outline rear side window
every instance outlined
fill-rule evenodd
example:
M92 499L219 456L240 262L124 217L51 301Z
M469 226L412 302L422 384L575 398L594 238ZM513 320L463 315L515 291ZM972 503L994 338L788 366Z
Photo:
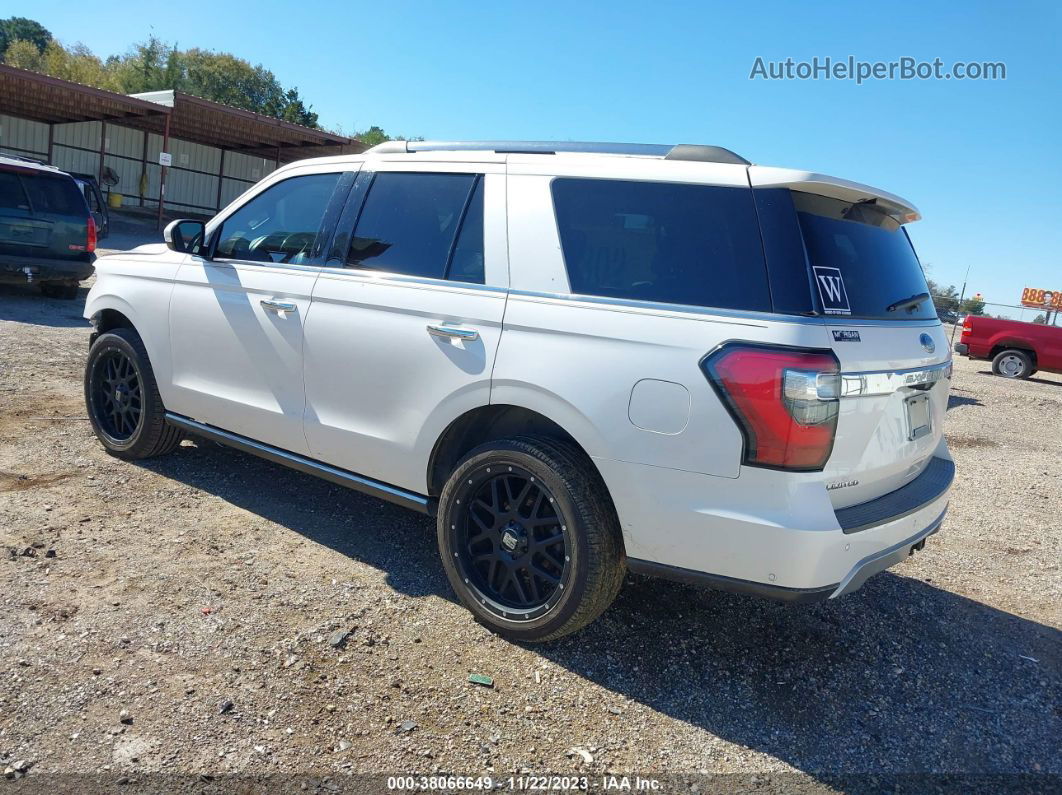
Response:
M380 172L375 175L356 225L346 260L347 266L423 277L478 282L483 282L483 219L482 178L474 174Z
M37 214L50 214L87 217L88 208L84 198L73 179L69 178L46 176L23 176L21 180L29 199L33 212Z
M898 222L871 203L855 203L794 191L792 195L820 302L827 313L877 319L904 320L936 319L936 312L932 300L928 299L909 309L903 308L887 311L890 305L929 291L924 274L906 232Z
M556 178L552 190L563 253L572 293L667 303L770 312L771 301L755 209L751 189L668 183L598 179Z
M10 172L0 171L0 209L14 209L26 211L30 209L29 204L18 175Z

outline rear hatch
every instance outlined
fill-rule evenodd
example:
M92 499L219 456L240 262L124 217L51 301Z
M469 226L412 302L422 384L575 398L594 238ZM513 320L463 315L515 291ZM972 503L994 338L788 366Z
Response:
M30 258L65 259L83 258L86 254L88 208L83 195L72 178L65 174L24 167L1 164L0 169L0 253Z
M925 470L941 439L950 382L950 351L922 270L903 224L918 218L918 211L898 197L849 182L796 172L798 178L779 179L781 170L752 167L749 172L755 188L758 175L762 186L787 187L798 223L811 289L811 312L822 316L825 323L824 345L836 354L842 374L836 431L832 453L822 474L835 508L842 508L872 500L906 485Z

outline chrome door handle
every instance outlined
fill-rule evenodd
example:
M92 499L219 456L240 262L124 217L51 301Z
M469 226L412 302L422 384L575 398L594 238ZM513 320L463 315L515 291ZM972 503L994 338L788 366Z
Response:
M289 313L297 311L297 307L296 303L280 301L273 299L262 299L260 303L266 310L281 313Z
M465 329L451 326L433 325L428 325L427 330L430 334L437 337L467 341L474 341L479 338L479 334L477 330L473 329Z

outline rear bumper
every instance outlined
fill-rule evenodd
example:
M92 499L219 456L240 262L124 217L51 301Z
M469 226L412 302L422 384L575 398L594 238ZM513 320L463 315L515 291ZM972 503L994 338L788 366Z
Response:
M782 487L776 473L744 467L737 480L594 458L615 502L623 530L629 568L639 573L794 602L814 601L837 597L858 589L869 577L903 560L912 548L940 529L949 501L953 467L943 444L920 478L884 498L849 509L835 511L820 478L786 477Z
M955 353L962 355L968 355L968 345L960 342L954 344L954 349Z
M798 603L816 602L839 597L859 589L868 578L901 562L913 553L929 536L940 530L944 517L943 513L938 519L919 532L879 552L872 554L855 564L845 577L838 583L815 588L791 588L743 580L637 559L628 558L628 567L632 572L714 589L747 594L780 601Z
M27 257L16 255L0 255L0 283L17 284L35 283L45 281L81 281L93 275L95 255L90 255L90 259L74 259L70 260Z

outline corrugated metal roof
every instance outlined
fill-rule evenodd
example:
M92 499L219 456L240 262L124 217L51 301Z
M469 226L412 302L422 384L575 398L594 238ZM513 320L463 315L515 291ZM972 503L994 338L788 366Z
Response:
M304 126L175 91L164 91L128 96L5 65L0 64L0 112L52 124L96 120L116 122L126 126L161 134L169 116L171 137L234 151L276 157L278 150L281 162L313 156L362 152L367 147L356 139Z

